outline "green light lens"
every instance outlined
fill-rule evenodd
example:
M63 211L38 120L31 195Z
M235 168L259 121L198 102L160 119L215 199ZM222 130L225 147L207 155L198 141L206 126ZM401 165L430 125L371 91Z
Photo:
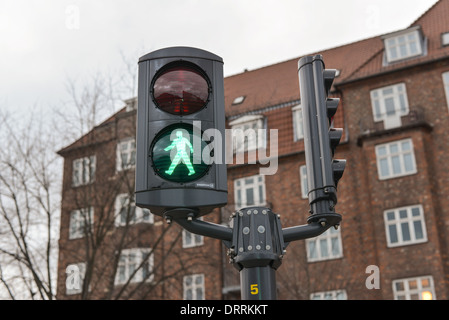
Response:
M209 147L207 143L201 139L201 136L196 136L195 139L201 142L201 150L194 150L194 133L192 125L186 124L174 124L163 129L155 138L151 147L151 153L154 170L157 174L165 180L182 183L193 181L202 177L208 170L210 166L204 162L203 155L203 150ZM205 156L210 153L204 152ZM195 132L195 135L199 134Z

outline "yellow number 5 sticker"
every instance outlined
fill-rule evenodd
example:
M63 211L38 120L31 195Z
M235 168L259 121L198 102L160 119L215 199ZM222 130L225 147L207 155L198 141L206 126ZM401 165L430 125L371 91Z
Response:
M258 288L258 284L251 284L250 287L250 292L253 296L254 295L258 294L259 290Z

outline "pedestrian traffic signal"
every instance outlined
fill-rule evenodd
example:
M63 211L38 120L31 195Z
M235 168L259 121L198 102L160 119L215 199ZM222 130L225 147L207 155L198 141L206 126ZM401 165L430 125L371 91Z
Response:
M153 213L173 218L193 212L198 216L208 213L214 208L225 205L227 201L227 180L224 153L225 122L224 107L223 59L209 52L191 47L172 47L151 52L139 59L138 111L137 128L136 187L136 204L141 207L149 208Z
M196 180L206 174L210 167L203 159L202 155L204 150L208 150L209 146L205 141L202 141L200 136L194 136L193 127L187 124L175 124L167 127L160 132L154 140L150 152L150 156L155 173L165 180L182 183L188 182ZM201 152L194 152L193 147L191 142L195 139L201 140ZM194 155L198 155L198 159L194 159Z

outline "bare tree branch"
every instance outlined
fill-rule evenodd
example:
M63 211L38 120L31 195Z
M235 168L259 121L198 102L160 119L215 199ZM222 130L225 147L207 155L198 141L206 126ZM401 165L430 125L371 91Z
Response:
M0 249L0 260L2 254L11 258L16 262L18 275L24 277L31 276L41 299L54 299L54 273L52 269L52 252L56 249L54 232L56 231L57 211L53 198L57 184L50 172L55 168L56 156L51 154L52 137L43 131L42 120L32 113L26 125L21 124L9 114L0 114L1 124L0 136L3 144L0 156L0 221L6 227L3 231L6 238L10 242L3 242ZM46 231L42 234L37 232L41 227ZM29 282L24 279L23 284L28 287ZM47 219L42 220L43 213ZM3 277L3 282L8 278ZM31 294L28 298L34 298Z

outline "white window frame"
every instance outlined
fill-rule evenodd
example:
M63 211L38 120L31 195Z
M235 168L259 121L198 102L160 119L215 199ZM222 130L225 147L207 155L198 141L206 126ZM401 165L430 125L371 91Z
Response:
M385 129L401 126L401 121L400 117L409 114L409 106L405 82L392 85L372 90L370 92L373 117L375 122L384 121L384 125ZM393 109L389 108L389 103L393 103Z
M414 151L413 141L409 138L378 145L375 147L376 159L378 171L378 176L380 180L385 180L404 176L411 175L417 173L417 168ZM410 157L411 165L411 169L407 169L406 160L405 162L406 157ZM407 141L410 146L409 150L404 150L403 146ZM384 164L388 170L388 174L384 174L382 171ZM399 172L394 174L394 168L399 164ZM393 145L397 145L397 151L395 152L391 150ZM385 148L386 152L385 154L381 153L381 149ZM398 163L392 159L398 159Z
M152 282L154 278L153 270L154 266L154 256L150 248L133 248L122 250L117 268L115 279L115 285L119 285L127 283L127 282L134 283L145 281L146 282ZM146 262L134 275L129 281L129 279L133 273L140 265L144 261L144 256L149 255L147 254L151 254ZM145 280L145 276L146 277L145 273L150 274Z
M449 109L449 71L442 73L442 76L444 88L446 97L446 101L448 106L448 111Z
M229 123L231 127L232 131L232 144L234 153L241 153L247 151L251 151L256 150L260 148L266 148L266 133L264 129L264 119L262 115L248 115L239 118ZM241 135L243 135L243 144L242 142Z
M93 226L94 216L94 211L93 207L87 207L89 208L84 208L76 210L70 211L69 234L69 240L83 238L89 230L86 231L86 227L90 230Z
M400 32L388 35L383 38L385 47L386 58L388 63L399 61L418 56L423 55L424 51L424 45L425 45L419 30L415 28L411 30L400 31Z
M449 31L447 32L445 32L441 34L441 41L442 47L447 46L449 45Z
M135 167L136 159L136 142L135 138L129 138L121 141L117 144L116 153L117 157L116 158L116 169L119 173L119 171L127 170ZM126 156L126 163L123 161Z
M387 242L387 247L395 247L407 245L411 245L420 243L427 242L427 234L424 214L422 205L412 205L414 206L409 206L391 209L384 211L384 218ZM417 223L419 223L421 230L422 238L417 239ZM407 231L410 238L409 240L404 240L404 232ZM392 230L394 230L397 239L393 243L392 234Z
M307 261L309 262L322 261L336 259L343 257L343 250L341 234L341 228L336 229L334 228L329 228L328 230L319 236L314 238L310 238L306 240ZM337 248L338 252L334 252L334 248Z
M95 178L96 160L96 155L91 155L93 156L84 157L73 160L72 167L72 186L76 187L77 186L86 185L94 182Z
M254 175L246 177L234 180L234 194L235 210L250 206L264 206L266 203L265 175ZM254 203L247 203L247 190L253 189L253 197ZM250 181L252 178L252 182Z
M187 275L183 277L183 299L186 300L205 300L205 278L204 274L194 274L190 275ZM189 291L190 291L191 297L187 296L189 295ZM198 296L200 292L201 297L198 297Z
M200 235L192 233L184 229L183 228L182 235L182 247L185 248L189 248L201 246L204 244L204 237ZM200 217L199 220L203 220L203 217Z
M311 293L310 296L310 300L347 300L347 295L346 290L342 289L340 290L335 290L319 292Z
M73 295L78 294L82 292L83 284L85 276L86 268L86 263L84 262L78 262L80 263L75 263L67 265L66 271L73 269L77 271L72 274L66 273L67 274L66 281L66 295ZM70 288L72 287L67 285L67 278L69 277L78 277L77 282L78 286L80 287L76 287Z
M293 139L294 141L298 141L304 139L303 117L303 116L301 104L296 106L292 108L293 129Z
M299 171L301 186L301 197L304 199L308 199L308 187L307 174L307 170L306 165L302 165L299 167Z
M423 293L431 293L432 300L436 300L434 284L433 278L430 274L425 276L418 277L399 279L392 281L394 300L423 300Z
M116 198L115 205L115 225L118 227L122 226L126 226L126 219L124 221L122 218L122 210L126 210L126 218L129 213L130 215L134 210L134 216L129 218L128 225L139 223L150 223L150 224L154 223L154 216L149 209L137 207L135 204L134 198L133 200L128 193L124 193L122 194L118 194ZM128 213L128 209L130 212Z

